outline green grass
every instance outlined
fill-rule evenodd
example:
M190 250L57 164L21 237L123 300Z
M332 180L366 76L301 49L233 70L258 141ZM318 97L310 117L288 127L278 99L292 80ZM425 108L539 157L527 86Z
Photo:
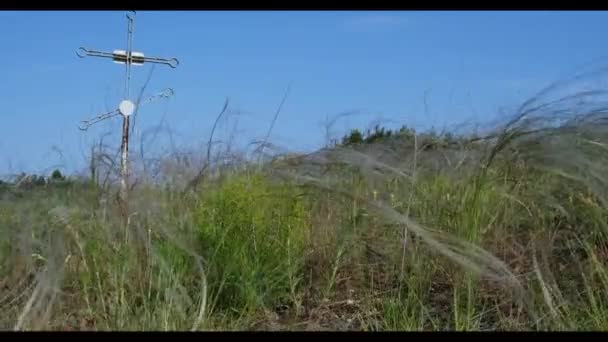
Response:
M301 275L304 259L304 252L310 230L309 214L296 188L285 185L277 185L271 184L259 175L236 175L212 191L202 194L194 211L194 220L198 243L198 252L207 260L213 260L207 269L208 278L213 280L209 289L211 309L240 316L281 305L300 305L298 294L302 280Z
M276 178L275 168L229 171L219 180L203 182L196 192L184 194L177 189L143 184L134 189L130 197L130 216L126 226L114 197L89 184L55 185L24 191L3 186L0 204L0 297L1 329L185 330L314 329L361 330L607 330L608 315L608 217L602 180L591 172L608 166L589 146L577 151L581 157L588 153L589 168L572 168L568 160L542 164L563 150L546 148L540 161L532 143L511 144L522 153L499 151L486 169L482 159L435 168L431 162L440 159L432 150L416 152L416 178L405 177L378 163L379 175L352 161L349 167L334 166L327 174L316 173L303 180L296 177L305 161Z

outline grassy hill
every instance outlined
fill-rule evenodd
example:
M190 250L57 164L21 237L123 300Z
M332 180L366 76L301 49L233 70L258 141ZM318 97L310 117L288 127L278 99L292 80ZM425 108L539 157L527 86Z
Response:
M608 326L608 231L607 208L608 130L605 107L583 107L569 98L543 106L530 102L510 121L485 138L446 134L418 133L406 127L393 131L379 127L369 132L353 131L338 143L311 154L279 158L263 166L245 163L221 170L221 177L203 177L195 189L166 185L141 182L132 188L127 217L112 185L60 177L50 181L32 181L27 188L10 181L0 185L0 301L2 329L117 330L261 329L268 330L606 330ZM554 118L564 113L568 109L567 119L554 124Z

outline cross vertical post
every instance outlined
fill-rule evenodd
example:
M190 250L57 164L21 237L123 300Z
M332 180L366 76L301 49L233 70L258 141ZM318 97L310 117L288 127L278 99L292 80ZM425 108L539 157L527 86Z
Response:
M129 132L129 115L123 115L122 139L121 144L121 197L124 203L127 204L128 188L128 180L129 176L128 171L128 154ZM131 63L133 32L133 28L134 20L130 13L127 13L128 27L126 56L127 56L125 64L126 68L125 94L124 99L128 102L129 95L131 72Z
M180 64L178 60L174 58L170 59L155 57L145 57L143 53L133 51L133 36L135 11L127 12L127 48L125 51L121 50L115 50L111 53L107 52L91 50L81 47L77 51L77 55L82 58L89 56L107 58L111 58L116 63L121 64L125 64L125 84L124 99L120 103L117 109L90 119L82 121L81 130L85 130L93 124L115 116L119 114L123 117L121 148L121 187L120 196L125 206L127 205L129 169L128 164L129 124L130 117L139 106L151 102L160 97L168 97L173 95L173 90L169 88L157 95L150 98L145 102L136 104L129 99L130 95L131 65L142 65L147 62L150 63L167 65L174 69Z

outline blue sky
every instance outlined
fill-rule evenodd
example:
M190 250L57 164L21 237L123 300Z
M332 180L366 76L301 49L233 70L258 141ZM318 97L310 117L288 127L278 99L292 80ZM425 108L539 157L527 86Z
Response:
M171 86L177 94L169 100L156 102L143 108L136 121L140 133L155 127L165 118L173 132L173 145L195 147L206 141L211 127L226 98L231 98L231 111L238 114L220 128L220 138L227 135L236 125L238 140L243 142L263 137L287 87L291 82L291 90L270 139L278 144L297 151L318 148L324 141L323 121L348 110L359 114L339 122L333 131L338 136L350 127L365 127L375 120L382 120L391 125L407 124L417 127L451 128L460 124L487 123L512 109L549 83L571 75L586 64L608 57L608 12L442 12L344 11L302 12L260 11L198 12L140 11L135 20L134 49L149 56L176 57L181 63L178 69L156 66L145 94L149 95ZM93 141L106 131L115 132L105 140L119 143L120 121L117 117L83 133L76 128L80 120L116 107L121 99L124 85L124 67L105 59L76 57L75 50L81 46L107 51L126 48L126 19L122 11L16 12L0 11L0 45L5 53L0 55L0 98L2 123L0 127L0 174L19 172L42 172L48 167L59 164L69 171L85 167L84 155ZM134 68L133 92L137 94L152 66ZM169 141L160 139L155 144L166 148Z

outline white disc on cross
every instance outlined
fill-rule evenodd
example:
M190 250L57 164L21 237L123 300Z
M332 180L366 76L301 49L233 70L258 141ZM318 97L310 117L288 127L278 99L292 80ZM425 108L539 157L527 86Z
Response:
M119 110L122 115L127 117L133 114L135 109L135 104L129 100L123 100L119 105Z

